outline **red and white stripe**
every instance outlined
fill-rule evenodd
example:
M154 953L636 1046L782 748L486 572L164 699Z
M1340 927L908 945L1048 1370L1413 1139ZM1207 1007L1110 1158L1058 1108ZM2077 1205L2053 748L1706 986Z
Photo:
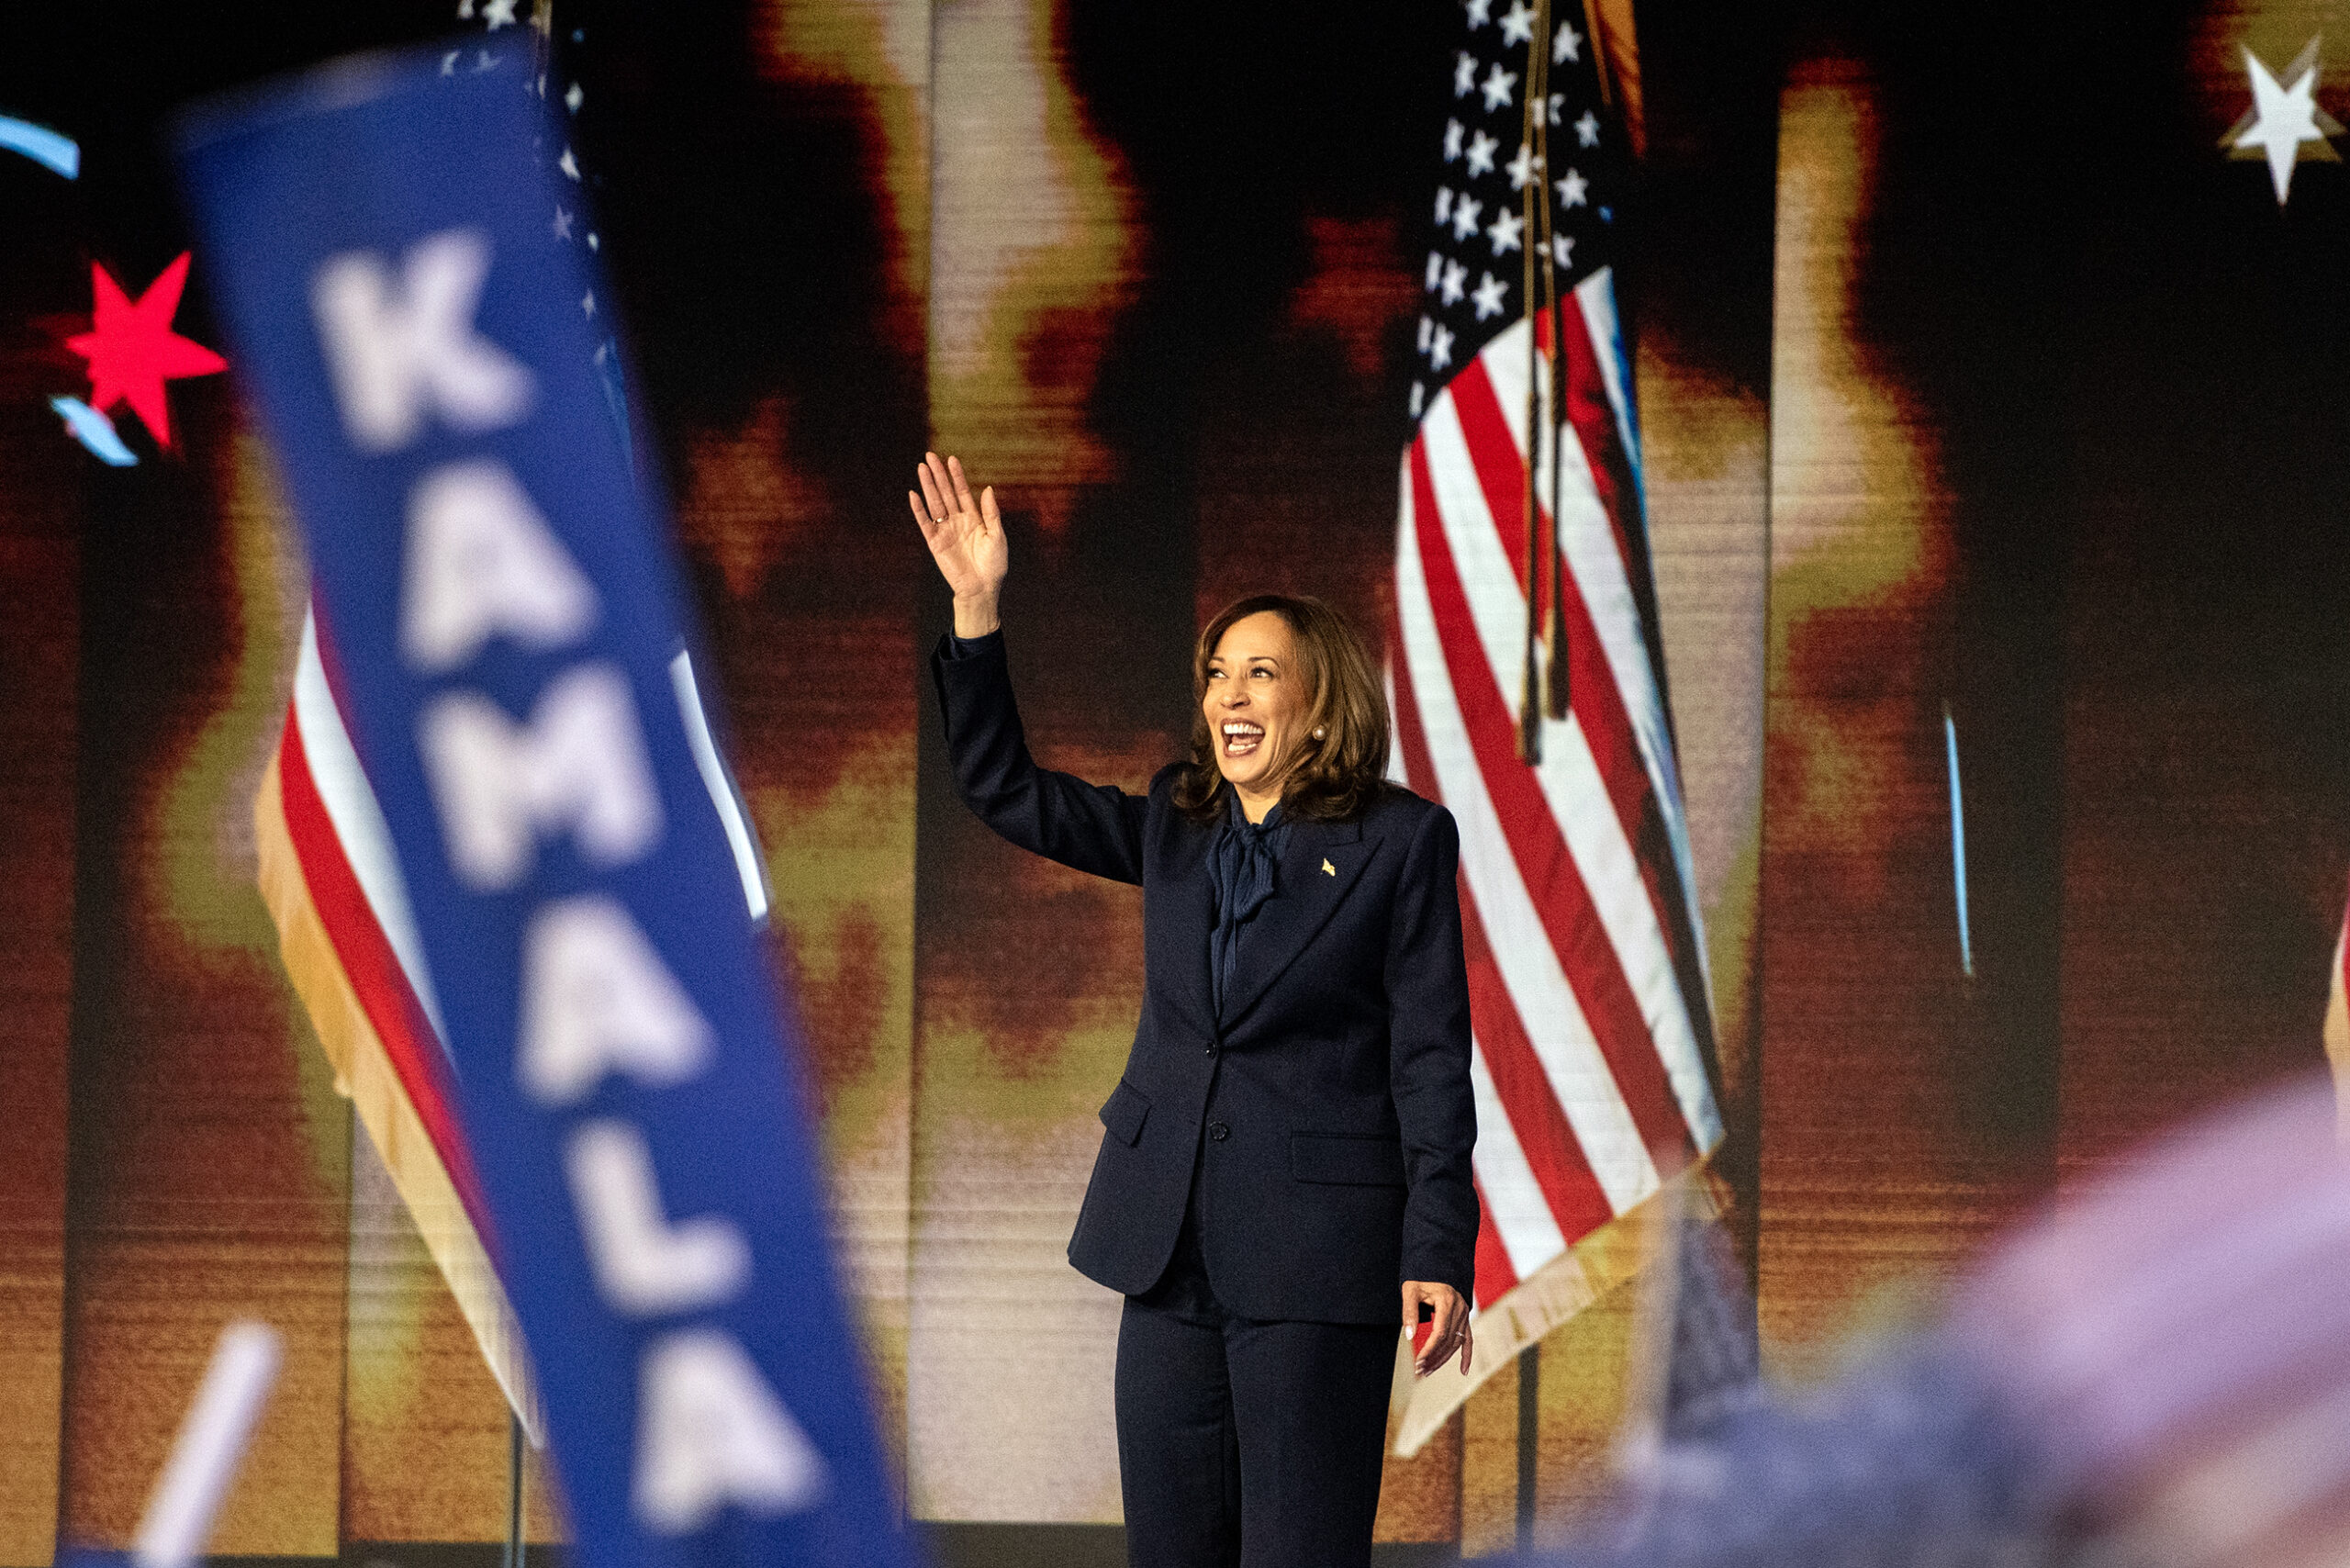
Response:
M1400 779L1452 810L1461 834L1460 890L1475 1036L1472 1072L1481 1125L1474 1165L1483 1214L1475 1295L1486 1307L1719 1143L1722 1126L1708 1079L1702 948L1665 695L1639 610L1638 445L1617 342L1611 278L1602 270L1563 303L1565 405L1558 509L1569 670L1569 716L1542 722L1539 766L1518 759L1516 728L1528 610L1521 581L1528 444L1528 321L1505 330L1434 398L1403 463L1389 686ZM1546 441L1539 468L1546 492L1550 465Z
M352 988L479 1236L488 1238L486 1210L458 1121L440 1014L386 823L351 739L313 615L306 616L289 711L278 755L286 830L320 918Z

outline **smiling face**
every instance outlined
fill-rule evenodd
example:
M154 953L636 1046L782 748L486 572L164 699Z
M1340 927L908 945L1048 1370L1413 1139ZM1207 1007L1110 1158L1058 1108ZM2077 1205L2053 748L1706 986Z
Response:
M1298 667L1291 628L1282 615L1268 610L1247 616L1226 629L1208 660L1203 702L1219 772L1234 786L1252 821L1279 801L1282 778L1304 737L1300 734L1308 700Z

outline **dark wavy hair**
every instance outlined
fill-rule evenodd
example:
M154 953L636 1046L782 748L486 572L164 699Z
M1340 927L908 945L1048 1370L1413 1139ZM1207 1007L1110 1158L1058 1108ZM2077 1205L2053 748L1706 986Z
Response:
M1296 677L1305 693L1304 714L1290 756L1275 760L1283 772L1282 811L1287 818L1341 822L1360 814L1383 794L1391 743L1389 719L1381 681L1362 644L1343 616L1316 598L1260 593L1239 599L1211 619L1201 633L1194 653L1192 755L1174 786L1173 803L1188 816L1207 822L1228 809L1224 798L1229 787L1216 766L1215 739L1203 710L1208 665L1228 628L1243 619L1267 611L1281 615L1292 633ZM1318 742L1312 735L1317 726L1326 732Z

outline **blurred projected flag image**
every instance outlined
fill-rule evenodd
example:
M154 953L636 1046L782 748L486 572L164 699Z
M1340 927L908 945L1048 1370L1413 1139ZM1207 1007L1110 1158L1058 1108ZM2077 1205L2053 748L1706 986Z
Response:
M1472 1005L1481 1222L1475 1294L1480 1316L1472 1378L1418 1383L1397 1441L1415 1451L1476 1383L1636 1269L1639 1244L1623 1221L1719 1144L1710 1005L1667 700L1642 499L1639 432L1609 264L1609 230L1628 157L1599 47L1583 7L1469 3L1450 68L1449 114L1441 127L1411 411L1418 423L1403 460L1389 678L1401 780L1451 809L1461 830L1460 892Z

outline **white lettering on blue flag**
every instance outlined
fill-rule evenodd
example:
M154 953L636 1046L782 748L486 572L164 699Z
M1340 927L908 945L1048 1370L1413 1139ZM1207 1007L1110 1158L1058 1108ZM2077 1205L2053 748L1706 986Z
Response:
M406 446L421 431L430 408L458 431L481 431L514 424L529 411L534 383L528 368L474 330L474 318L490 263L490 242L476 231L455 230L430 235L409 249L397 277L381 256L353 252L330 258L315 274L310 297L347 430L353 443L366 453L386 453Z
M582 1568L905 1568L909 1554L859 1378L857 1339L839 1294L789 1023L753 918L764 903L757 856L692 680L680 667L685 588L613 429L575 301L596 286L584 253L545 240L546 176L529 151L547 130L527 48L486 50L482 70L442 80L431 55L382 59L190 121L181 154L220 292L308 537L322 642L330 635L356 748L383 810L437 992L504 1282L536 1354Z
M617 668L600 663L583 665L552 681L527 724L515 724L490 699L457 691L436 698L420 717L420 742L439 808L451 861L462 880L482 892L511 888L532 869L536 838L568 830L588 859L610 867L645 854L661 834L662 815L626 680Z
M650 1088L684 1082L699 1074L709 1061L713 1044L707 1025L626 910L608 896L589 894L550 902L533 913L524 937L518 1075L523 1089L543 1106L573 1105L595 1089L608 1073L620 1072Z
M526 649L547 651L576 644L594 627L598 612L597 594L509 469L495 459L478 459L446 465L426 475L410 496L407 553L401 593L401 655L411 667L429 674L451 671L470 661L491 638L502 635Z
M723 1304L739 1293L750 1276L750 1253L737 1227L722 1216L701 1216L673 1226L664 1213L650 1150L640 1130L627 1123L608 1118L586 1121L572 1128L565 1149L565 1164L599 1292L616 1310L638 1318L677 1315Z
M735 1340L721 1331L696 1329L673 1333L654 1343L643 1357L632 1508L648 1528L664 1534L682 1534L700 1528L730 1501L755 1512L778 1515L803 1511L821 1499L826 1485L825 1467L807 1438Z

